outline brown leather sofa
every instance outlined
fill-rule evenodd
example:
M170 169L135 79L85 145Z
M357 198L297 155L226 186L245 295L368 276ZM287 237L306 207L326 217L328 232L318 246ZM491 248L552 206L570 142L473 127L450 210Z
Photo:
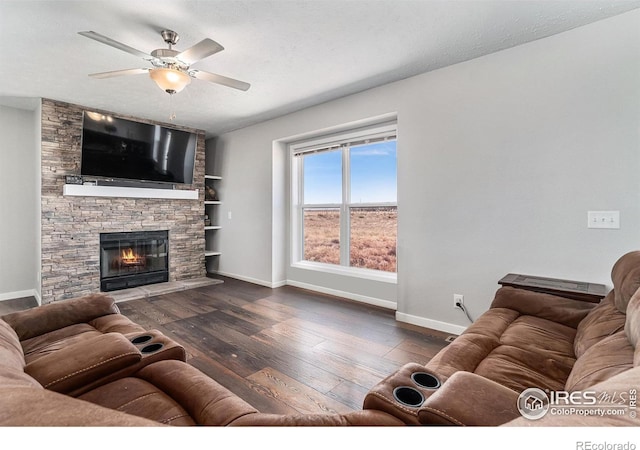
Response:
M357 411L350 414L304 415L279 416L261 413L212 379L185 362L185 349L156 330L146 330L120 314L114 300L107 295L97 294L77 299L63 301L4 316L0 320L0 426L109 426L210 425L220 426L281 425L403 425L399 419L379 411Z
M568 425L640 425L640 420L629 415L601 417L585 419L579 415L558 417L548 413L541 421L523 418L518 408L519 395L529 388L537 388L544 392L574 393L578 401L583 391L599 390L597 408L611 400L601 393L608 390L611 397L618 391L618 401L625 401L628 408L640 383L640 280L640 251L623 255L612 268L613 289L599 304L595 304L511 287L500 287L489 310L483 314L463 333L425 365L407 364L375 386L365 397L364 408L388 412L409 424L456 425L500 425L508 423L523 426L559 424ZM627 400L619 398L623 391Z

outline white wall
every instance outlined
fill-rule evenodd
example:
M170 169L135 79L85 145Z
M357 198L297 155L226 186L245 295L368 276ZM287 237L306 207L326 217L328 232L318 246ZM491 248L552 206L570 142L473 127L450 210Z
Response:
M327 103L218 137L215 145L224 182L223 229L220 233L220 272L269 285L281 282L273 276L284 272L289 280L397 303L397 319L456 332L468 324L464 314L452 308L452 293L463 294L470 313L476 317L489 307L499 279L509 271L610 284L610 268L622 253L640 248L640 193L638 177L640 166L640 11L635 11L548 38ZM281 196L282 157L273 158L275 141L390 112L398 113L398 287L363 282L274 267L287 244L281 240L282 211L272 207L283 204L272 193ZM622 227L618 230L586 229L587 210L620 210ZM227 212L233 212L233 220L227 220Z
M0 171L0 300L37 295L39 287L37 276L39 269L38 253L39 243L39 216L37 212L39 206L38 175L36 169L40 164L34 135L36 128L36 113L32 110L21 109L7 106L0 106L0 135L2 139Z

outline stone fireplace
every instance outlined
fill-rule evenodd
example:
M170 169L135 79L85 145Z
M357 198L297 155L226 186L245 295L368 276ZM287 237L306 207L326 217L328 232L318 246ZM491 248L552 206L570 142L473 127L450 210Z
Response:
M83 106L42 99L41 146L41 247L42 261L41 270L42 302L47 303L101 291L100 244L101 234L166 230L170 237L168 244L167 273L168 281L183 281L206 276L204 249L204 160L205 152L204 131L189 129L198 133L194 181L192 185L176 186L176 189L199 190L197 200L174 199L77 196L64 195L65 175L74 175L79 173L81 154L80 148Z

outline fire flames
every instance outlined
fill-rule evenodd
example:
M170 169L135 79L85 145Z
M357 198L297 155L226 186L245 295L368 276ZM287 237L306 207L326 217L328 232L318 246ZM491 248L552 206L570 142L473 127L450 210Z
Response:
M123 249L121 253L121 260L122 264L127 265L144 265L144 259L140 256L133 252L131 248L125 250Z

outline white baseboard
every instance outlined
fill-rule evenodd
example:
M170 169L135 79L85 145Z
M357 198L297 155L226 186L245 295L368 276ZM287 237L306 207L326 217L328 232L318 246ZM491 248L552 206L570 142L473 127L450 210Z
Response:
M27 297L34 297L38 300L38 304L40 304L40 297L34 288L29 290L17 291L4 293L0 293L0 301L10 300L15 299Z
M216 271L211 273L232 278L267 287L271 288L275 288L283 286L286 284L286 281L275 282L271 282L257 279L240 275L220 271Z
M466 330L466 327L462 326L421 317L399 312L396 312L396 320L418 326L454 334L459 335Z
M34 293L33 294L36 300L38 305L42 305L42 300L40 292L36 289L34 289Z
M288 285L326 294L353 300L372 305L389 309L395 310L397 305L395 302L375 298L323 287L291 280L271 282L226 272L216 271L215 274L228 277L271 288L276 288Z
M396 302L361 295L310 284L291 280L287 280L286 284L296 287L344 298L388 309L396 310L397 306Z

